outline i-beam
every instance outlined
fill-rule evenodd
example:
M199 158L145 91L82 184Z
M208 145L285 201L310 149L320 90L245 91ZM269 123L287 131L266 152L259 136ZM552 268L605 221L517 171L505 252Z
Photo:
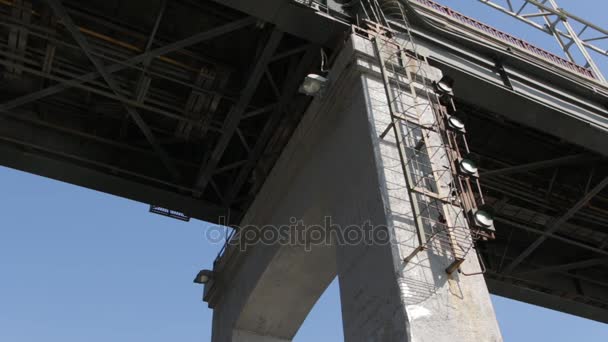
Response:
M202 194L209 182L229 143L234 135L239 124L263 76L267 66L270 63L275 52L278 47L283 36L283 32L274 29L254 67L252 72L248 79L241 96L237 102L229 112L224 122L222 129L223 133L219 139L210 155L201 167L196 181L195 186Z
M256 18L248 17L194 35L178 41L133 57L119 63L115 63L105 68L108 73L115 73L133 66L150 58L155 58L190 46L201 42L221 36L225 34L255 24ZM31 102L53 95L62 91L86 82L92 81L100 77L99 73L94 71L76 78L63 84L58 84L17 98L4 103L0 107L0 115L6 111Z
M516 267L539 247L548 237L551 234L558 230L561 226L564 223L572 217L596 195L606 186L608 185L608 177L603 179L603 180L587 193L562 216L550 224L540 237L539 237L505 268L504 273L511 273Z
M102 62L95 57L89 44L84 36L76 26L67 12L59 0L46 0L57 16L62 19L64 25L72 35L87 57L93 64L97 71L115 94L128 113L144 135L150 144L156 152L174 180L178 180L180 176L179 172L175 165L170 159L168 154L158 142L154 134L136 109L125 103L128 100L121 95L120 88L118 84L106 69Z

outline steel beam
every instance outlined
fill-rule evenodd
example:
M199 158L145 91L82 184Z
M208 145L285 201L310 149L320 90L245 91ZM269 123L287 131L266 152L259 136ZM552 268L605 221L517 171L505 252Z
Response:
M495 222L501 222L512 227L531 232L540 235L545 235L549 238L555 239L574 246L603 255L608 256L608 250L604 250L604 246L597 247L582 243L578 241L559 235L552 233L546 233L545 231L530 227L526 225L519 223L506 219L499 217L495 218Z
M546 216L539 213L555 212L556 208L560 208L564 210L570 206L571 202L565 200L561 197L555 196L548 198L545 194L539 193L539 189L543 186L534 187L529 184L521 186L521 182L506 178L498 180L487 178L482 180L481 184L484 189L493 190L511 199L517 199L526 203L519 208L525 207L530 210L535 211L542 216ZM594 224L596 223L608 226L608 218L603 216L595 210L584 208L577 213L578 218L583 226L585 223ZM571 190L574 188L567 187ZM547 219L551 219L549 216Z
M70 16L62 5L60 0L46 0L49 5L53 10L56 16L60 18L66 28L71 34L85 54L95 67L97 71L115 94L123 105L125 109L142 132L150 144L156 152L174 180L178 180L180 176L178 169L170 159L168 154L158 142L154 134L136 109L125 103L128 100L122 96L119 84L114 79L100 60L92 54L92 50L84 36L72 20Z
M478 1L529 25L554 37L566 55L571 61L576 63L575 59L570 51L570 47L574 45L578 48L580 54L599 80L605 83L607 83L600 69L593 59L589 52L592 50L604 56L608 56L608 50L595 43L601 41L605 42L608 41L608 30L570 13L559 7L555 0L517 0L522 4L516 12L511 0L506 0L507 7L499 3L499 0L478 0ZM572 22L580 26L580 31L576 32ZM527 7L531 7L535 9L523 11ZM537 22L541 17L545 24ZM585 33L587 38L581 37Z
M326 13L315 11L308 7L298 5L295 1L281 0L266 0L262 1L242 0L211 0L221 5L230 7L238 11L260 19L276 26L279 30L311 42L328 47L333 47L337 39L341 39L345 31L350 29L350 25L334 18Z
M154 106L138 102L134 99L123 98L126 103L136 108L140 108L181 122L187 123L196 127L205 127L212 130L220 132L219 123L216 122L206 125L194 119L176 113L169 111L158 106ZM46 74L43 72L27 66L23 66L23 70L27 71L28 73L41 76L60 83L59 86L73 87L111 99L118 101L120 101L120 99L115 93L102 90L98 87L90 86L81 84L68 80L60 78L50 74ZM9 114L11 110L7 109L0 112L0 116ZM5 61L0 60L0 65L8 65ZM4 53L0 51L0 56Z
M140 75L139 80L136 91L136 101L142 103L143 103L147 94L151 82L151 78L147 73L149 67L152 61L152 58L147 58L142 64L143 68ZM152 46L161 23L166 7L167 0L161 0L160 8L156 17L156 19L148 39L145 47L143 53L148 53Z
M275 55L272 59L273 62L279 60L280 60L293 55L304 52L310 48L311 44L307 44L307 45L300 46L280 53Z
M542 161L525 164L494 170L492 170L480 173L480 177L484 177L502 175L525 172L540 169L552 167L562 165L576 163L593 160L594 158L586 154L579 154L563 157Z
M106 67L107 73L114 73L128 68L139 63L143 62L147 59L155 58L177 50L179 50L198 43L221 36L225 34L251 25L255 23L256 19L248 17L194 35L178 41L133 57L119 63L116 63ZM8 110L40 99L60 92L71 87L94 80L101 76L98 72L90 72L63 84L58 84L17 98L4 103L0 105L0 115Z
M581 91L592 93L593 82L584 81L568 74L549 69L542 63L538 63L522 55L505 54L499 49L478 41L465 35L457 35L438 26L428 19L429 27L425 30L411 28L418 45L428 48L430 63L439 67L453 78L457 87L458 98L480 108L493 108L494 112L520 124L531 127L584 147L604 156L608 155L605 147L608 140L602 131L608 129L608 120L606 116L606 108L599 104L605 102L604 93L600 88L595 95L584 95ZM502 80L494 71L495 59L488 56L499 56L504 63L507 72L515 90L511 91L504 88ZM531 111L535 113L534 117L524 114Z
M0 118L0 140L24 146L29 150L41 151L47 154L69 159L74 161L118 175L169 189L186 193L193 193L195 190L166 179L162 168L154 167L158 157L151 151L143 151L138 147L122 144L109 139L103 138L52 124L47 122L41 122L36 119L23 119L22 116ZM196 170L197 165L178 160L173 160L187 170Z
M156 37L159 28L163 17L164 15L167 3L167 0L161 0L161 4L152 30L150 34L144 50L144 53L148 53L151 48ZM143 63L146 64L146 62Z
M159 186L147 184L122 175L115 175L85 166L80 162L60 156L54 158L48 153L43 151L39 153L35 151L24 152L23 148L15 148L4 143L0 145L0 163L5 166L57 180L77 185L144 203L155 203L164 207L173 208L178 208L190 216L201 220L218 223L222 222L221 217L228 218L237 217L241 214L237 210L224 208L209 202L186 195L179 191L167 190L166 186ZM231 220L223 224L237 223Z
M81 76L82 68L78 68L78 71L65 70L77 67L67 61L55 59L52 50L47 49L47 57L43 66L39 67L34 66L41 62L34 58L23 58L24 65L23 68L29 74L66 84L70 87L80 88L89 91L93 87L101 96L110 97L114 96L113 93L107 92L101 88L106 85L101 81L94 81L90 82L90 86L73 81L73 79ZM189 88L193 91L212 96L232 102L236 102L236 98L230 96L220 91L215 91L202 88L192 82L176 79L174 75L170 76L162 73L162 71L152 71L148 69L147 72L148 76L169 81ZM7 58L0 58L0 64L7 66L9 68L16 64L12 59L17 55L5 49L6 45L0 43L0 55ZM132 85L123 77L119 79L124 88L128 88ZM143 102L137 101L140 97L136 94L134 102L138 107ZM184 74L177 77L191 78L193 74ZM54 60L53 65L54 72L50 74L50 62ZM143 67L134 66L133 70L144 71ZM160 100L166 101L166 98L160 97L151 102L156 102ZM164 102L167 106L171 107L172 103ZM130 92L123 90L124 93L130 95ZM209 77L203 76L206 80Z
M532 271L528 272L518 273L511 275L502 274L499 270L493 268L489 268L489 272L496 272L501 275L506 277L513 278L528 282L533 282L538 281L537 273L543 278L539 279L544 282L544 280L550 277L553 281L557 277L564 279L573 280L577 282L583 281L587 284L593 284L608 288L608 283L599 279L589 278L591 277L579 274L581 272L569 272L566 270L557 270L548 274L548 272L544 272L544 266L533 262L526 262L526 266L533 269ZM495 255L500 256L496 254L487 254L492 252L486 252L485 256ZM572 270L583 267L578 267L572 266ZM559 287L564 290L563 284Z
M602 258L597 258L581 261L558 265L542 267L528 271L522 272L517 273L518 276L529 275L538 275L548 273L563 272L578 269L590 267L603 264L608 265L608 260L607 256Z
M289 73L291 76L283 86L279 99L279 103L274 110L262 131L254 147L249 153L245 164L240 170L226 196L226 204L231 205L243 186L252 170L255 166L263 154L264 150L275 131L275 129L280 120L285 108L292 99L310 66L317 54L320 46L309 46L294 71Z
M608 185L608 176L607 176L573 205L570 209L559 218L551 223L542 234L505 268L505 273L511 273L515 268L541 245L548 237L559 229L563 223L564 223L572 217L596 195Z
M84 131L74 127L68 127L51 122L39 119L37 113L33 112L21 112L17 113L13 113L0 117L0 121L4 125L8 124L2 120L9 118L25 123L34 127L42 127L51 129L65 135L71 135L83 139L81 142L75 143L75 145L96 143L100 143L110 147L115 147L123 150L121 154L127 151L134 152L140 155L145 155L156 156L153 151L135 145L131 145L106 137L101 136ZM182 165L186 167L198 167L198 164L188 161L177 159L172 159L174 163ZM30 128L29 131L34 135L34 128ZM56 112L50 112L46 114L63 114ZM20 135L24 130L16 130ZM48 132L43 134L49 135ZM55 137L53 141L57 140ZM94 155L96 153L90 152Z
M16 0L11 11L12 17L17 21L23 24L19 27L11 28L8 35L8 42L9 48L16 56L15 62L13 67L7 69L8 72L16 75L21 75L22 72L23 58L26 54L26 49L28 42L29 31L27 27L31 21L32 11L32 5L30 1Z
M543 291L546 287L542 290L537 286L530 286L526 283L522 281L504 277L503 275L490 272L485 273L486 282L491 293L497 295L563 312L604 323L608 323L608 316L604 307L596 305L584 300L561 297L563 292L554 293L547 291Z
M244 114L242 119L248 119L265 113L269 112L274 109L275 109L278 104L279 103L274 103L263 107Z
M195 187L200 190L202 194L223 155L237 128L265 72L266 68L279 45L284 33L276 29L272 33L264 48L254 66L252 72L247 81L240 98L227 115L222 128L223 132L210 155L201 167L195 183Z

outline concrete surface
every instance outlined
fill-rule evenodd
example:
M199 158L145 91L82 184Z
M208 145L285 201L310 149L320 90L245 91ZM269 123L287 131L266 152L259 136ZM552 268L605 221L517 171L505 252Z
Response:
M291 341L312 307L335 276L339 277L345 341L502 341L488 292L482 275L467 277L454 273L450 276L444 271L451 261L450 256L434 248L418 253L411 262L404 264L403 260L417 245L417 233L393 138L389 135L384 140L378 137L390 119L382 82L372 58L373 51L371 42L359 37L350 37L332 71L328 91L314 101L241 224L242 234L251 229L263 231L273 229L265 225L284 226L301 219L306 226L321 225L330 217L334 227L343 231L352 226L373 226L391 236L396 243L382 244L357 243L345 244L334 238L330 243L311 246L300 244L256 244L241 252L233 245L216 268L218 278L210 292L210 303L214 308L213 341ZM462 267L468 274L480 271L475 253L470 253ZM431 70L432 77L440 77L438 70Z

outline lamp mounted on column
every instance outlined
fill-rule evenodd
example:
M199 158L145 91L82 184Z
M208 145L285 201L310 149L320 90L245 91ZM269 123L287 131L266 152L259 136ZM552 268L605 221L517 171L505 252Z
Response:
M457 115L455 114L451 114L453 115L447 115L446 118L448 128L456 132L461 134L465 134L466 133L465 124L463 120Z
M193 282L197 284L206 284L213 279L214 275L214 272L210 270L201 270L196 276Z
M458 160L458 170L460 174L465 176L478 178L479 176L478 168L477 164L476 159L472 154L468 154Z
M493 209L487 205L483 205L478 208L472 209L469 214L471 219L470 222L476 227L491 232L495 232L494 221L494 214Z
M453 92L454 80L448 76L443 76L439 81L435 81L433 84L435 88L436 91L442 96L448 95L453 97L454 93Z
M308 96L315 96L323 93L323 92L327 86L328 80L326 77L319 75L315 73L311 73L306 76L299 89L299 92ZM329 71L326 67L328 63L328 58L323 48L320 51L321 59L320 66L320 70L323 75L327 75Z
M308 96L315 96L323 91L326 85L327 81L325 77L315 74L308 74L305 78L299 89L299 92Z

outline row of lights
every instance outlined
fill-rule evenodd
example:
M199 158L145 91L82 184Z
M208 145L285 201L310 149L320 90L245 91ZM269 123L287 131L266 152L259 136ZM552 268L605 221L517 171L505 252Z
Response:
M494 224L494 217L492 208L486 205L471 209L468 213L472 223L477 227L493 232L495 231ZM470 154L459 159L458 164L458 173L464 176L468 177L479 178L479 170L474 157ZM444 76L438 81L434 83L435 90L442 98L446 97L450 99L454 96L454 82L451 78ZM457 134L462 135L466 134L465 124L463 119L454 112L446 116L446 123L448 128Z

